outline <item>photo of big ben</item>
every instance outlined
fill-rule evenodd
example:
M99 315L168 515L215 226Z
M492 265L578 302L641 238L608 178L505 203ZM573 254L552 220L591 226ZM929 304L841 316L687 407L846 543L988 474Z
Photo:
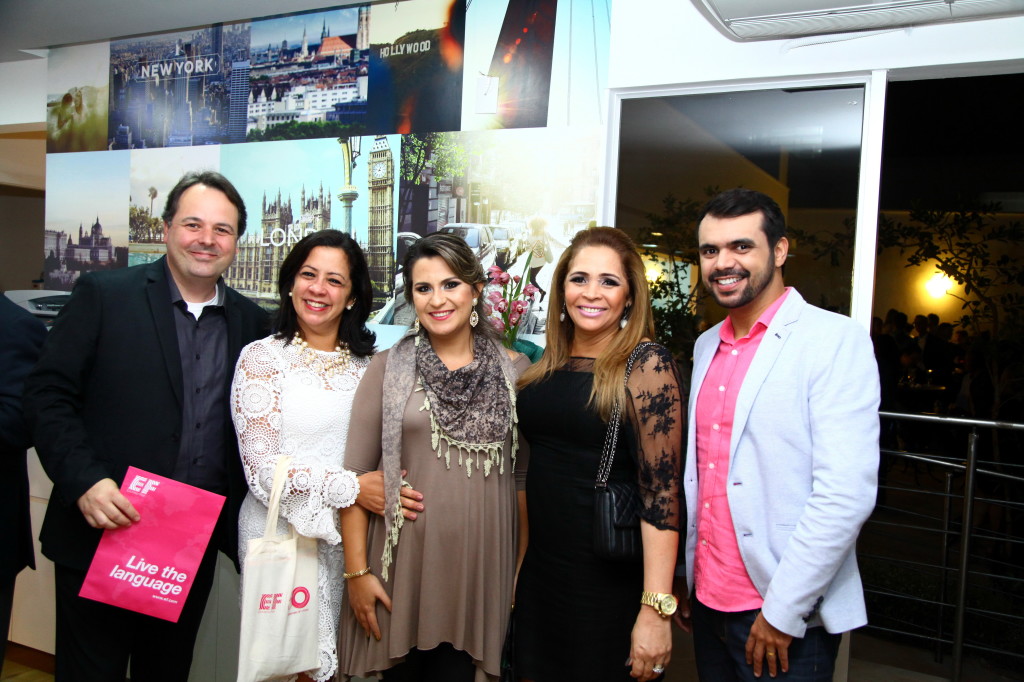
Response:
M376 136L371 149L369 164L370 175L369 180L370 198L367 247L366 252L370 277L374 288L373 310L381 309L393 295L395 286L394 239L394 203L393 199L395 180L393 154L386 136Z

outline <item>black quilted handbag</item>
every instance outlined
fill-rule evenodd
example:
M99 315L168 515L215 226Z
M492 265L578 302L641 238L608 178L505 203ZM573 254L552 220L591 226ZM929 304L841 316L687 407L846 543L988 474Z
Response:
M636 481L608 481L616 449L621 419L621 404L616 404L610 418L595 487L595 496L593 530L593 547L596 555L607 560L624 561L638 561L642 559L642 544L640 526L640 512L642 504ZM634 363L648 343L642 343L635 348L628 359L625 376L627 382Z

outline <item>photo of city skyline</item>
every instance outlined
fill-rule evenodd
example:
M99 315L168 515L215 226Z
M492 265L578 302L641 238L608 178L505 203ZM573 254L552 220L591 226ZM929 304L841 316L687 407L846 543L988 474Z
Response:
M70 291L80 275L87 272L128 266L129 153L101 151L75 154L54 154L47 157L47 186L61 189L57 191L48 191L45 198L44 265L44 289Z
M239 103L248 96L249 25L245 22L115 41L110 43L110 86L108 136L110 149L132 149L202 145L244 141L247 111Z
M369 6L290 15L251 22L246 140L253 141L337 136L347 131L353 133L361 131L365 125L368 86Z
M238 255L225 277L230 285L266 306L276 300L276 278L280 263L297 241L310 232L325 229L345 230L365 249L369 248L372 205L368 166L383 153L381 148L394 149L394 164L398 163L398 137L335 138L256 143L221 147L220 171L236 185L247 207L249 227L239 243ZM390 256L389 265L393 266L394 208L384 221L391 234L385 249ZM385 191L390 193L388 205L397 205L393 181ZM381 200L378 188L377 203Z

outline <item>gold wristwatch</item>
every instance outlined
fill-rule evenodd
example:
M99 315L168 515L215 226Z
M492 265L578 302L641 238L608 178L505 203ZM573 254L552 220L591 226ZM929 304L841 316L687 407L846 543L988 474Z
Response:
M678 604L676 598L671 594L650 592L644 591L641 597L641 604L651 606L663 618L667 618L673 615L677 609Z

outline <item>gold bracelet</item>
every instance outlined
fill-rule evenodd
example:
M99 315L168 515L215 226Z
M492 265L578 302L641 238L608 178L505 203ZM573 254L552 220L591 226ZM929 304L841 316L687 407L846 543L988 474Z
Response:
M364 575L370 573L370 567L369 566L359 571L348 573L343 573L343 579L349 579L359 577Z

